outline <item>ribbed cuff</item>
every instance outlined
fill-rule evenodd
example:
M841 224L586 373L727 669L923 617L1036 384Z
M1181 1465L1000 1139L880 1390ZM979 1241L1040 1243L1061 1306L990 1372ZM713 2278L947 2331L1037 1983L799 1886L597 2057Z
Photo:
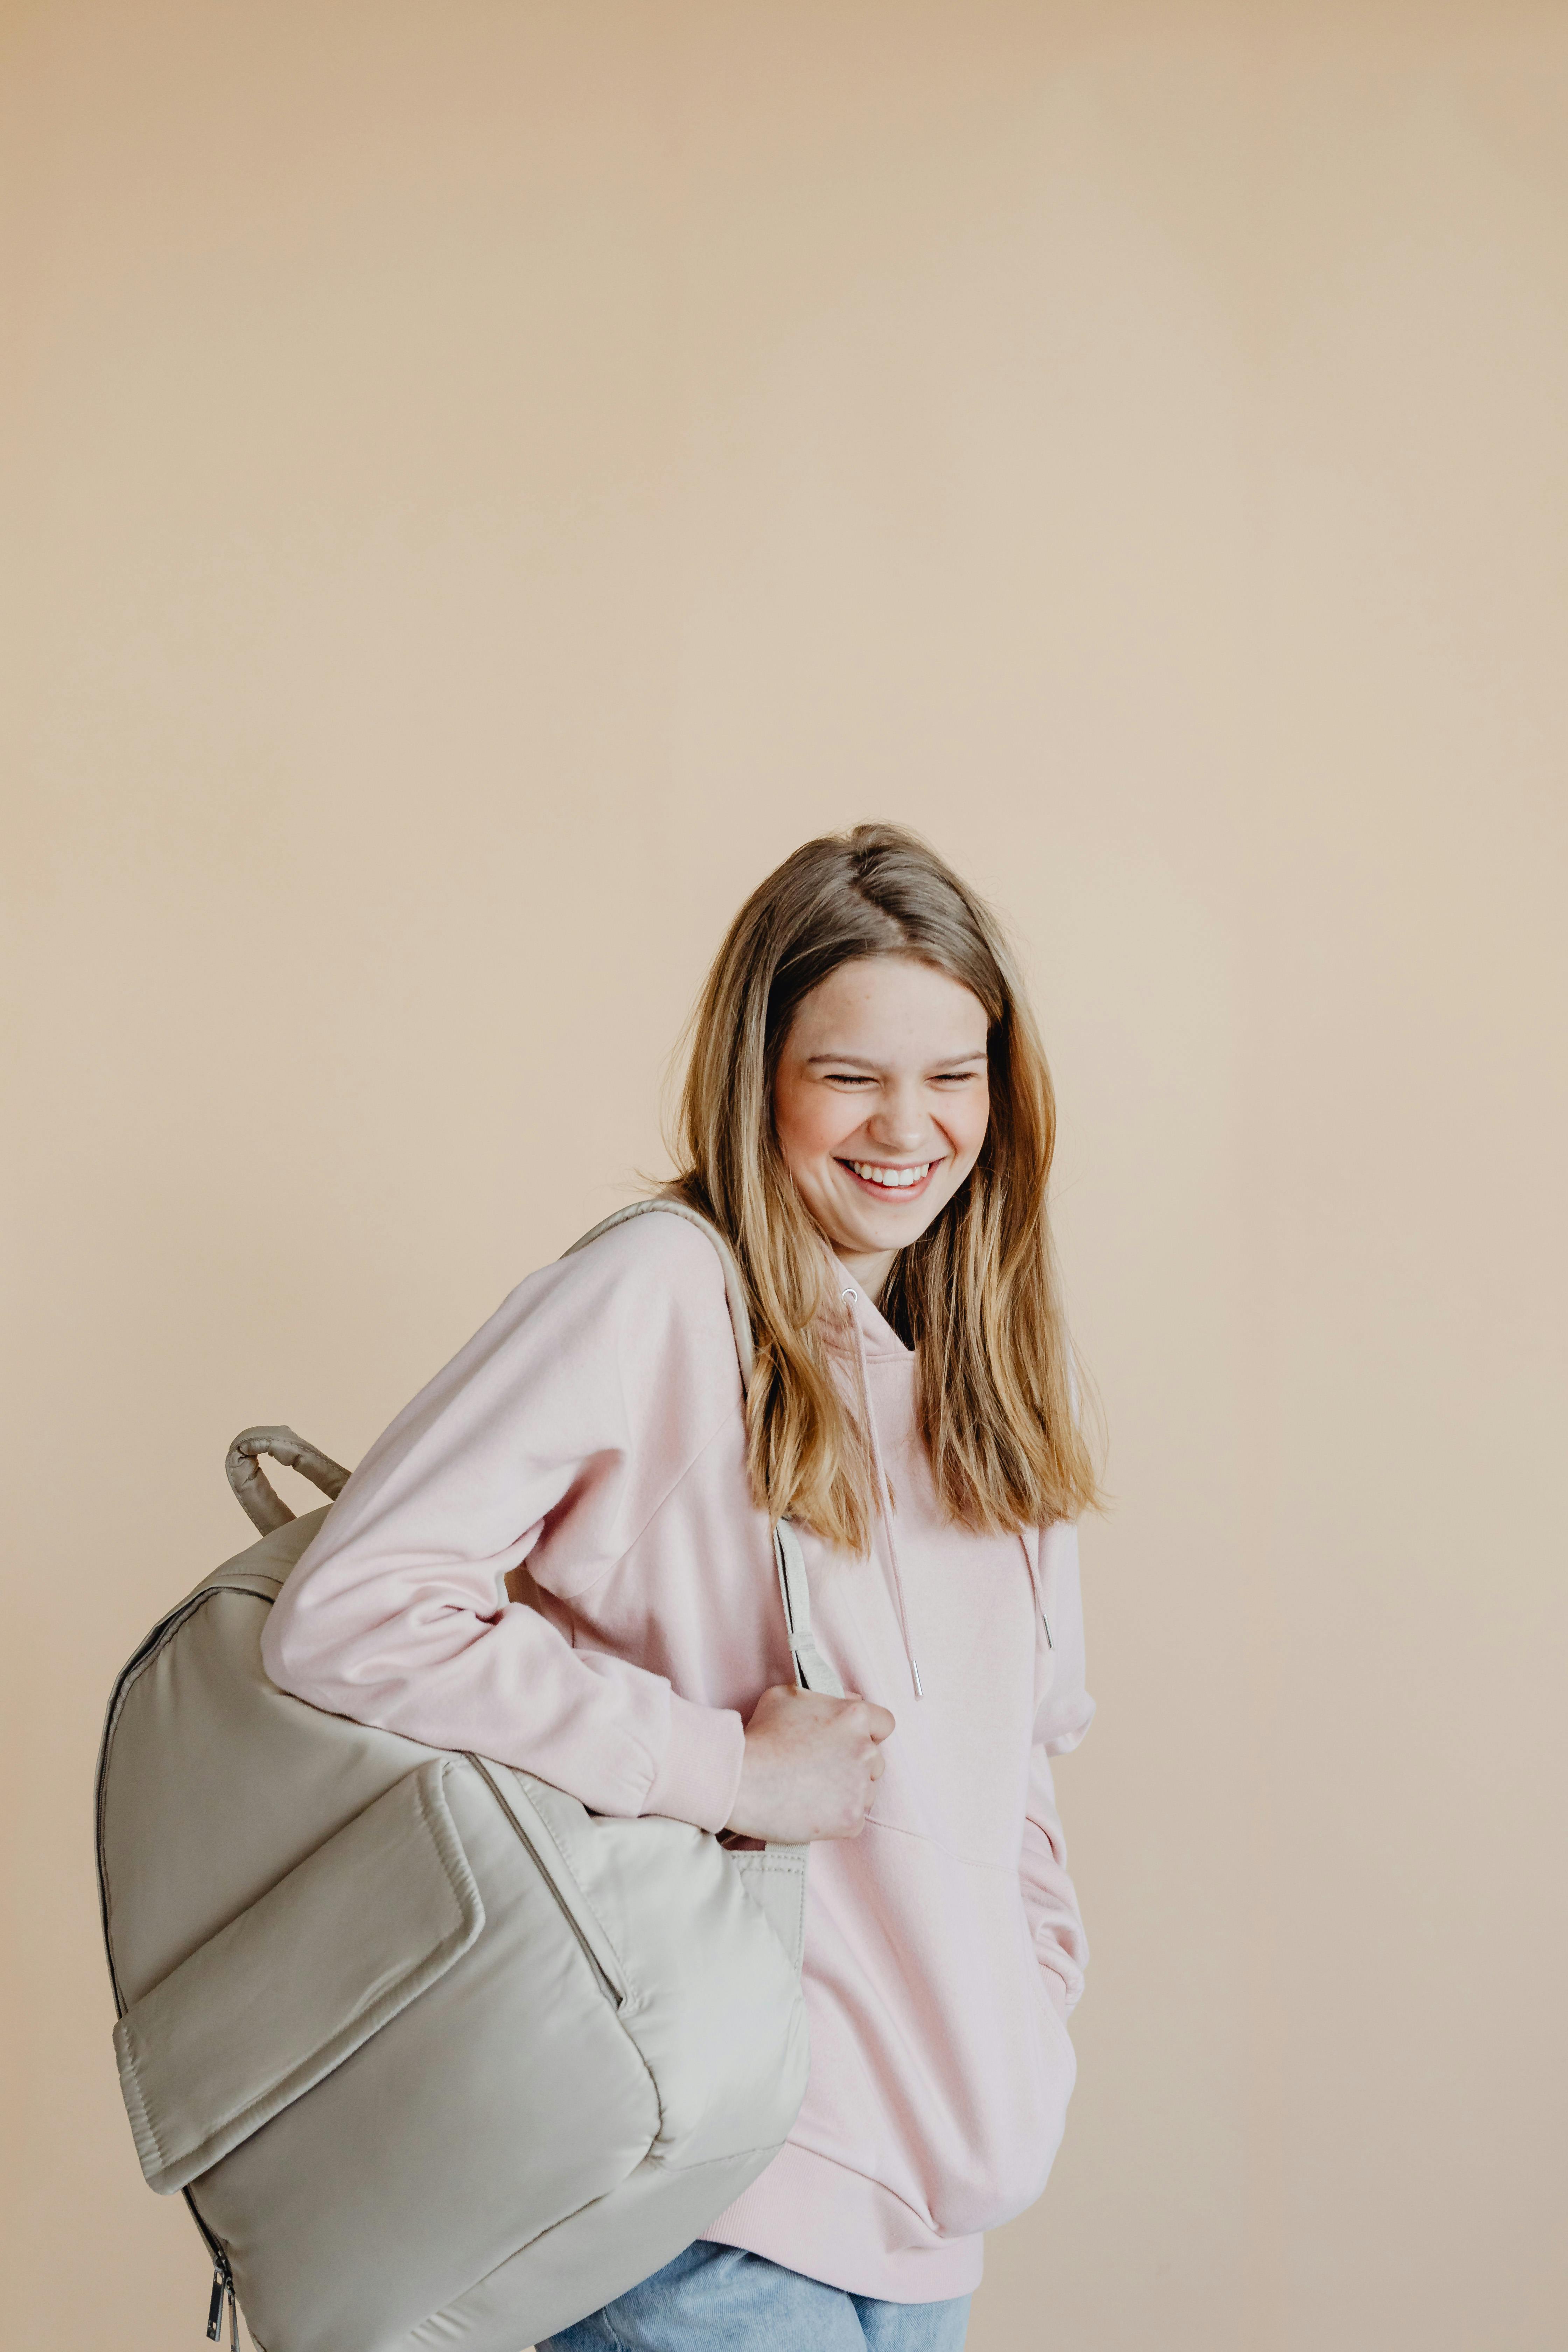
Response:
M665 1755L640 1811L689 1822L711 1832L721 1831L733 1810L739 1788L744 1748L744 1727L737 1711L707 1707L688 1701L670 1692L669 1738Z

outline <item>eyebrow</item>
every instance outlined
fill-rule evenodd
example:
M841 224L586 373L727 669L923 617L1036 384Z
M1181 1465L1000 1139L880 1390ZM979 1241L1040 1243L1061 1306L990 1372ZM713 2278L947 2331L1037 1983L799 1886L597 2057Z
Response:
M846 1053L820 1053L806 1057L806 1067L827 1063L875 1072L886 1066L870 1059ZM951 1067L987 1058L987 1049L983 1047L969 1053L939 1057L926 1066L932 1068Z

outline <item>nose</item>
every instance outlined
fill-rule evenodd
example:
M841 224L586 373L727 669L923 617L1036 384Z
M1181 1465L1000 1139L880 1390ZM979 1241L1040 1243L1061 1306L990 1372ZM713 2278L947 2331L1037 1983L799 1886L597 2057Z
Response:
M879 1148L896 1155L912 1158L926 1139L928 1129L924 1112L914 1088L901 1087L888 1088L868 1125L869 1134Z

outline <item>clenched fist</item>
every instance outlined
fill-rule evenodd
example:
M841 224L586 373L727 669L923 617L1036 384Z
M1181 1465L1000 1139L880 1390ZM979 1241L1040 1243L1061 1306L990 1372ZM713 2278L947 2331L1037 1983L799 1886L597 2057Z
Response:
M780 1685L764 1691L746 1726L744 1757L737 1800L725 1829L737 1835L788 1843L858 1836L885 1765L879 1746L895 1729L895 1717L885 1708L858 1697L834 1698Z

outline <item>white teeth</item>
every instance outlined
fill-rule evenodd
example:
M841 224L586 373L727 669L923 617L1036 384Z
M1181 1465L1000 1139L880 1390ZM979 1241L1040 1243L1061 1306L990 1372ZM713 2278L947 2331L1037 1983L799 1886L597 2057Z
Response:
M855 1173L862 1179L880 1185L886 1189L909 1189L923 1180L933 1163L925 1163L917 1167L893 1168L869 1163L851 1162L850 1166Z

